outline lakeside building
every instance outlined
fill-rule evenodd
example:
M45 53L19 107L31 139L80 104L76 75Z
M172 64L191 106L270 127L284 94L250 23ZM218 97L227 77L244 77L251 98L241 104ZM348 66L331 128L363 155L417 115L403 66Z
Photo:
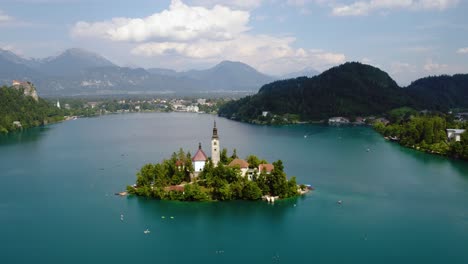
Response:
M231 167L239 167L241 171L241 176L245 177L249 169L249 163L246 161L242 159L236 158L230 162L228 166Z
M219 165L218 164L220 160L220 149L218 132L216 126L216 121L214 121L213 134L212 133L211 147L212 161L215 167Z
M192 161L194 166L195 176L198 176L198 173L202 171L203 170L207 160L208 159L206 155L202 149L201 144L202 143L199 143L199 147L195 155L193 156Z
M249 163L242 159L236 158L230 162L227 166L230 167L237 167L240 169L242 177L248 177L249 180L252 180L255 173L259 173L264 172L270 174L275 167L271 164L261 164L256 168L249 168ZM194 172L192 177L192 180L197 177L203 170L205 166L208 161L208 157L205 153L202 148L201 143L199 143L198 149L192 159L192 163L194 167ZM216 168L219 165L220 161L220 142L215 120L214 124L211 142L211 161ZM176 166L179 170L183 169L183 162L179 160L176 162Z
M349 122L350 122L348 118L342 117L331 117L333 118L329 118L328 123L328 124L332 125L345 124L349 124Z
M462 134L467 130L463 129L446 129L447 133L447 136L448 140L455 140L453 141L457 142L461 141L461 134Z
M201 144L202 143L199 143L199 147L196 153L193 157L192 160L194 168L194 176L192 177L198 177L199 173L203 170L208 160L207 156L202 149ZM220 160L220 151L219 138L217 129L216 124L216 120L214 123L212 138L211 143L211 160L213 163L214 167L218 166L218 164Z

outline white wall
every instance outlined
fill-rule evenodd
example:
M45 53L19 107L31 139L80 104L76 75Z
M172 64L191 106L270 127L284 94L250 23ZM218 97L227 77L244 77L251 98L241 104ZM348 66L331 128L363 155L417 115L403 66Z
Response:
M194 164L194 168L195 172L199 172L202 171L205 165L205 161L195 161Z

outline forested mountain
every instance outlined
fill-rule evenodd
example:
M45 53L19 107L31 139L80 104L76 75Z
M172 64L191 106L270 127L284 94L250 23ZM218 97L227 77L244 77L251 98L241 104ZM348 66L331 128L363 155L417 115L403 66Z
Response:
M416 98L415 107L423 109L431 109L443 111L447 111L452 108L468 108L468 74L458 74L451 76L446 75L440 76L426 77L413 82L406 89L410 96Z
M355 62L351 62L332 68L317 76L310 78L305 77L274 82L263 86L258 93L224 105L218 113L222 116L243 121L266 120L260 116L264 110L276 115L293 115L300 120L320 120L335 116L346 116L351 117L356 116L381 114L397 107L406 106L422 109L445 111L452 108L468 108L468 74L459 74L451 76L428 77L417 80L407 87L403 88L399 87L393 79L386 73L377 68Z
M300 120L318 120L327 118L331 116L346 116L371 115L384 112L391 109L405 105L413 105L412 101L388 74L377 68L359 63L354 62L344 64L330 69L317 76L310 78L304 77L274 82L263 86L257 94L227 104L220 109L219 114L226 117L240 120L249 121L257 119L264 110L277 115L291 114L298 115Z
M158 68L151 69L119 67L98 54L79 49L70 49L57 56L41 59L26 59L16 55L10 51L0 50L0 85L11 85L12 80L30 81L36 84L39 93L43 96L116 94L128 94L170 92L184 93L218 91L242 91L253 92L258 90L261 86L274 80L274 78L261 73L248 65L238 62L224 61L207 70L194 70L183 72L177 72L173 70Z

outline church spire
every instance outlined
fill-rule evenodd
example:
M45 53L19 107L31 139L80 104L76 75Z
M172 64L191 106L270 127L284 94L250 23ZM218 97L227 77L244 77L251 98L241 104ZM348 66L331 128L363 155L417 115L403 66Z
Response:
M212 161L215 167L217 166L220 160L220 149L218 133L216 126L216 121L214 121L213 132L211 143L211 151L212 157L211 155Z
M212 138L212 139L216 139L220 138L218 136L218 132L216 126L216 121L214 121L213 133Z

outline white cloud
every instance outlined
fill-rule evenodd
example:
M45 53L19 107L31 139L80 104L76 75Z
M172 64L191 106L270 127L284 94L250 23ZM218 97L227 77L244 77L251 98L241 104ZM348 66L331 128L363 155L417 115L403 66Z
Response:
M9 22L12 20L12 17L7 15L1 10L0 11L0 24L4 23Z
M314 50L296 49L290 46L296 39L289 37L280 38L264 35L253 35L243 34L232 40L217 41L209 40L199 40L195 42L188 43L172 42L157 42L142 44L133 49L132 53L136 55L147 56L161 56L171 54L177 54L192 59L199 59L216 61L223 60L238 60L249 64L257 68L262 71L274 74L280 74L286 71L297 70L306 67L313 67L317 69L323 69L333 65L339 64L345 61L345 54L327 52L322 50Z
M24 52L20 49L18 48L14 45L10 44L0 43L0 49L5 50L7 50L19 56L24 56Z
M456 6L459 2L459 0L372 0L368 1L357 1L350 4L343 4L334 6L332 10L332 14L336 16L358 16L367 15L373 11L396 9L424 10L444 10L448 8Z
M193 64L195 61L202 64L215 63L221 60L229 60L242 61L271 74L279 74L302 69L306 67L312 67L320 70L341 63L345 62L345 55L321 50L313 50L293 47L295 37L279 37L260 34L252 34L249 30L250 11L246 10L234 10L229 7L217 5L211 8L196 6L189 6L178 0L172 0L169 8L146 18L115 18L109 21L91 23L78 21L72 30L71 34L76 37L87 37L98 38L135 45L131 50L131 54L140 56L144 59L154 57L163 58L168 61L168 66L176 60L180 63L181 59Z
M218 5L228 6L236 8L247 9L251 9L256 8L260 6L262 2L262 0L193 0L193 3L197 5L209 6Z
M468 47L464 47L466 48L461 48L457 50L457 53L460 54L468 54Z
M448 69L448 65L446 64L441 64L434 62L430 59L428 60L427 60L425 65L423 67L425 71L432 73L445 73Z
M217 5L210 9L203 7L191 7L178 0L172 0L169 9L168 9L145 18L115 18L109 21L90 23L82 21L76 23L72 31L72 35L76 37L96 37L118 41L134 41L139 42L151 40L187 41L199 38L214 39L231 39L236 35L248 30L247 24L249 20L250 13L246 11L234 10L224 6Z
M391 63L390 68L390 73L393 75L412 73L413 73L417 72L417 68L415 66L405 62L397 62L399 61Z

